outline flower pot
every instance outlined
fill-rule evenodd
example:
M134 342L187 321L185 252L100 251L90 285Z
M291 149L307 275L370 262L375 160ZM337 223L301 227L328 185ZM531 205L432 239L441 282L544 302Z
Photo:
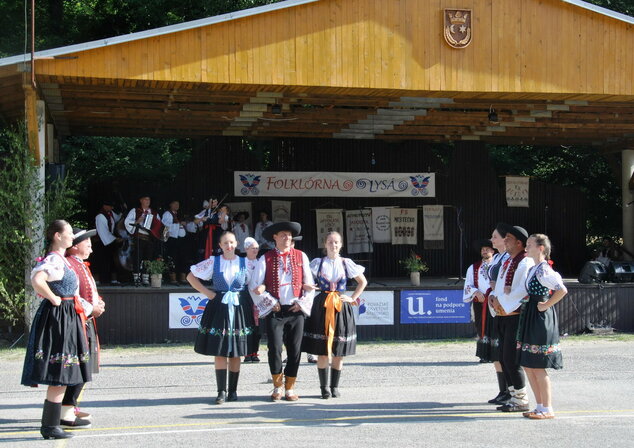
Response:
M416 271L418 272L410 272L410 277L411 285L415 286L419 286L420 284L420 272Z
M151 287L153 287L160 288L162 283L162 274L151 274L150 279L150 283Z

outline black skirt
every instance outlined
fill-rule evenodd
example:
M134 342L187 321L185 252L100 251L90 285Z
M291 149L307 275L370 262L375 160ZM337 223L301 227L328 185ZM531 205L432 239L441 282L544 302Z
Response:
M549 298L531 295L528 302L522 304L517 336L517 351L519 364L524 367L541 369L550 368L558 370L563 368L563 358L560 350L558 320L556 312L552 307L542 313L537 308L537 304Z
M327 294L323 292L314 298L310 317L308 317L304 327L304 334L302 342L302 351L316 355L328 355L327 346L327 340L325 328L325 311L324 304ZM356 325L353 307L351 303L342 302L342 307L340 312L335 311L335 321L334 338L332 348L332 355L336 357L354 355L356 352L356 344L357 340Z
M492 317L488 309L488 305L485 304L485 313L484 334L478 338L476 350L476 356L485 361L492 362L499 361L499 342L498 327L496 321L497 317Z
M253 352L256 330L254 322L251 302L248 291L239 292L239 306L234 306L234 327L231 331L228 305L221 303L224 293L219 292L213 300L209 300L202 315L194 349L196 353L212 356L229 357L235 357L244 356Z
M28 386L33 386L40 384L55 386L69 386L88 382L92 380L89 347L80 317L76 312L73 300L63 300L60 306L53 306L49 300L43 299L33 320L27 348L21 384Z

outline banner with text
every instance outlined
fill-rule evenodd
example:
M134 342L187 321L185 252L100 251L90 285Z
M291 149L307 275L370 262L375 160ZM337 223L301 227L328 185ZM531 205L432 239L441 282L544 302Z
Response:
M291 221L291 201L285 201L271 200L272 208L272 214L271 218L272 222L278 222Z
M309 196L317 197L435 197L435 173L359 173L337 172L260 172L234 171L234 196L239 197L268 196L285 197Z
M372 235L374 243L387 243L391 242L391 226L390 209L393 207L372 207Z
M391 239L393 245L401 244L416 245L417 243L417 209L392 208L390 209L391 217Z
M357 301L358 306L353 307L356 321L356 325L394 325L394 300L393 291L364 291ZM345 292L350 296L354 292Z
M346 234L347 250L348 254L371 252L372 250L370 243L368 232L372 230L370 229L371 221L371 209L363 209L361 210L346 210Z
M187 292L182 293L169 293L169 329L197 329L206 305L208 301L207 297L199 293Z
M424 249L444 249L444 207L441 205L424 205L423 208L424 245Z
M463 294L461 290L403 290L400 294L400 324L406 324L455 323L468 323L471 321L470 310L470 303L463 302L462 298Z
M506 199L508 207L529 207L529 177L511 176L506 176Z
M324 248L324 239L327 234L332 231L338 232L342 235L344 235L343 226L342 209L316 209L317 237L318 248Z

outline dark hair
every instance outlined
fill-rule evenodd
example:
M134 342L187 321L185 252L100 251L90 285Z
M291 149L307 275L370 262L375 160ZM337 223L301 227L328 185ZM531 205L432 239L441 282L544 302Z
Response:
M223 237L228 234L233 235L235 239L235 233L229 230L226 230L221 233L218 241L222 240Z
M551 248L551 244L550 240L548 236L544 234L532 234L530 237L535 239L536 245L544 247L544 251L543 252L546 260L550 260Z
M67 221L60 219L51 222L47 228L45 234L46 242L46 246L47 250L50 250L54 239L55 234L63 232L65 227L70 224Z

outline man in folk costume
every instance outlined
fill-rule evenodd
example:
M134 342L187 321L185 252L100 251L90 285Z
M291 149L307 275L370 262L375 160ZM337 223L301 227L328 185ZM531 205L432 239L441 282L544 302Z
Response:
M185 223L179 219L178 214L180 207L179 201L173 200L168 205L168 210L164 212L161 221L167 227L169 236L165 246L167 256L170 257L173 263L173 268L169 273L170 283L174 285L183 284L188 284L186 277L187 268L186 261L186 242L185 238L186 236Z
M520 308L528 293L525 285L529 269L534 265L533 259L526 257L525 248L529 233L522 227L505 224L500 224L501 229L506 233L505 244L509 257L504 263L499 271L495 289L489 296L489 302L499 317L498 322L498 327L500 342L500 361L512 399L496 409L506 412L524 412L529 410L528 399L524 373L518 361L516 343L516 337L519 321Z
M490 362L484 355L484 350L481 349L481 345L489 343L485 339L485 325L488 312L488 308L485 303L489 290L489 282L488 271L489 265L492 260L495 251L490 240L485 239L474 242L474 246L480 253L481 259L468 268L464 284L463 293L463 302L472 302L472 308L473 318L478 338L476 356L480 357L480 362Z
M288 401L297 401L299 397L293 392L300 361L305 316L310 315L315 290L308 286L314 283L307 254L291 247L294 238L301 234L301 224L294 222L280 222L267 227L263 233L263 237L275 243L275 247L261 256L256 264L250 284L253 300L258 309L260 318L266 317L266 327L269 355L269 366L275 388L270 398L274 401L282 399L282 386L284 382L285 391L284 398ZM287 362L283 372L282 345L286 346Z
M133 277L136 286L142 281L144 286L149 286L149 274L143 274L142 278L140 277L141 267L142 260L150 260L154 258L155 254L155 242L150 234L151 224L150 227L142 227L148 215L152 215L152 221L153 225L157 220L160 227L161 223L157 216L157 213L150 208L151 200L150 196L144 194L139 197L139 207L130 210L124 221L127 232L132 235L134 244L132 257L133 267Z
M116 272L114 264L114 260L118 244L122 242L122 238L117 237L115 233L116 228L116 224L120 217L120 215L114 212L114 202L108 199L102 200L102 206L99 213L95 216L95 223L98 236L94 249L96 261L98 277L102 285L109 282L113 285L120 285L116 278Z
M97 234L95 229L87 231L73 228L74 239L70 248L66 252L66 258L79 281L79 293L86 317L85 330L90 351L90 361L89 368L94 374L99 372L99 344L95 319L105 311L105 304L98 294L96 284L86 260L92 252L91 237ZM76 428L89 428L91 424L91 415L78 409L78 399L86 383L82 383L67 387L62 402L61 426Z

